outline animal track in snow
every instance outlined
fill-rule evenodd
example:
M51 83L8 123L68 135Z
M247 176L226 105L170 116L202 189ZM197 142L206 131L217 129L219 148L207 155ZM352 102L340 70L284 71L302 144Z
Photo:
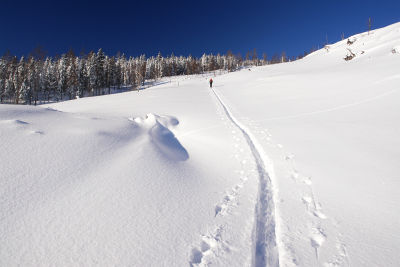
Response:
M247 181L247 177L241 177L241 182L237 184L232 188L230 192L225 195L220 203L218 203L215 207L215 216L220 215L224 216L229 212L230 208L231 208L238 205L238 203L237 199L240 189L244 186L244 182Z
M302 199L305 204L310 205L312 201L312 198L308 196L303 196L303 198Z
M258 186L259 188L255 210L255 216L252 243L253 241L253 264L256 266L264 266L269 265L274 266L279 264L279 248L277 245L275 223L275 207L273 195L273 190L271 178L266 170L267 162L265 162L264 153L257 141L247 127L245 126L235 118L214 89L212 90L216 98L219 102L227 117L237 128L246 142L251 153L253 162L256 167L256 172L258 175ZM249 121L248 124L253 125L253 121Z
M337 267L347 265L345 266L350 266L349 262L348 261L347 250L345 244L339 241L336 245L337 251L338 249L338 254L333 256L333 259L332 259L324 264L324 266L329 267Z
M299 173L298 172L293 170L290 175L292 179L295 179L293 180L298 181L299 175Z
M319 218L322 219L326 219L327 217L326 215L321 212L321 211L317 209L318 210L314 210L313 212L313 216L314 215Z
M305 180L304 178L303 183L305 183L307 185L312 185L312 182L310 177L305 177Z
M317 261L318 259L318 250L322 245L325 241L327 237L322 228L318 227L311 229L311 235L310 239L311 245L315 250L316 256Z
M285 160L291 160L295 157L294 156L293 154L290 154L285 156Z
M302 199L303 203L306 204L307 208L307 212L308 211L316 217L320 218L321 219L326 219L327 217L321 210L321 206L319 203L315 203L315 201L313 197L311 196L306 196L308 195L302 197Z
M220 226L215 229L215 231L206 235L202 235L200 244L198 247L194 247L191 251L190 261L189 262L190 266L208 266L214 256L218 256L221 253L230 251L229 247L222 239L223 226Z
M301 194L301 199L302 203L306 206L306 211L309 216L308 222L309 222L308 230L310 233L310 241L311 247L315 252L315 256L318 262L318 254L321 247L327 239L327 235L325 231L321 226L322 220L329 218L322 212L321 204L317 200L314 194L312 186L312 182L311 177L302 175L298 170L295 164L294 158L295 156L291 153L287 153L283 148L282 144L275 144L275 148L282 149L281 152L282 159L286 162L286 166L288 173L289 177L296 183Z

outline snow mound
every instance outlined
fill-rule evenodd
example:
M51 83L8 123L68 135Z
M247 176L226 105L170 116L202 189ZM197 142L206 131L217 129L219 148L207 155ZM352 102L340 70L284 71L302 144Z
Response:
M174 127L179 124L179 120L174 117L170 116L160 116L155 114L149 113L143 118L141 117L131 118L128 119L141 129L144 134L148 134L151 139L151 141L159 150L164 156L171 160L176 161L184 161L189 158L189 154L172 132L170 128Z

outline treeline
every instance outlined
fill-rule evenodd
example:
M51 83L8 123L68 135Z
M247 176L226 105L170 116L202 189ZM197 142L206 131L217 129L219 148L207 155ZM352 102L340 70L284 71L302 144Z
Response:
M233 55L230 51L225 55L204 55L200 58L177 56L163 57L160 53L155 57L147 58L143 55L137 58L120 55L109 57L100 48L97 53L91 52L85 55L77 56L71 51L56 58L31 56L18 58L14 56L6 55L0 59L0 103L35 104L48 101L57 101L79 97L109 94L115 89L124 87L137 88L144 84L144 80L155 79L168 76L198 74L221 69L229 71L234 71L244 66L253 65L257 66L288 61L286 55L274 56L268 62L267 55L263 54L263 59L259 59L255 50L246 54L245 58L239 55Z

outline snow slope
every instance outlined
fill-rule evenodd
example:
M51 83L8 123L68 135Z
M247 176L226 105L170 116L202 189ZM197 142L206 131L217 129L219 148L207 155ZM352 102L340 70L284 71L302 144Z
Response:
M252 260L254 208L257 198L258 181L250 151L237 129L228 119L215 97L204 84L204 79L200 77L180 82L180 87L175 83L146 90L102 97L82 99L56 104L51 107L0 106L2 146L1 153L1 224L0 265L13 266L74 266L78 265L93 266L186 266L190 264L211 262L221 265L250 265ZM235 250L237 257L228 257L231 250Z
M398 211L400 178L400 142L398 138L400 131L400 54L391 51L400 44L400 23L382 29L353 36L349 40L356 40L351 46L347 45L346 40L329 46L329 51L322 49L297 62L264 67L219 80L224 86L219 90L237 118L247 124L258 140L263 140L264 149L273 160L278 182L282 231L281 237L293 262L303 266L399 266L397 252L400 248L400 215ZM347 63L343 59L350 48L357 56Z
M296 62L260 67L215 77L214 90L208 89L207 76L176 77L166 83L142 91L79 99L40 107L0 105L0 266L301 266L397 266L399 261L397 253L400 249L400 214L397 209L400 166L400 125L400 73L400 22L385 28L351 37L353 44L348 45L346 40L330 45ZM349 50L357 56L350 61L343 61Z

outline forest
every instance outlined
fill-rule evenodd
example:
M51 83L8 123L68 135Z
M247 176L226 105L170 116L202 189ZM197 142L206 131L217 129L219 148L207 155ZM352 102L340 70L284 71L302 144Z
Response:
M241 55L234 55L230 50L224 55L203 54L200 58L189 56L173 56L163 57L160 52L156 57L145 58L145 55L127 58L124 54L109 57L100 48L97 53L91 52L77 56L72 50L65 54L52 58L39 55L18 58L6 53L0 60L0 102L18 104L37 104L112 93L117 89L126 88L133 90L141 88L146 80L155 80L169 76L199 74L217 70L224 70L230 72L249 66L258 66L289 61L285 53L274 55L269 61L266 54L263 54L263 60L259 58L255 49L247 53L244 59Z

